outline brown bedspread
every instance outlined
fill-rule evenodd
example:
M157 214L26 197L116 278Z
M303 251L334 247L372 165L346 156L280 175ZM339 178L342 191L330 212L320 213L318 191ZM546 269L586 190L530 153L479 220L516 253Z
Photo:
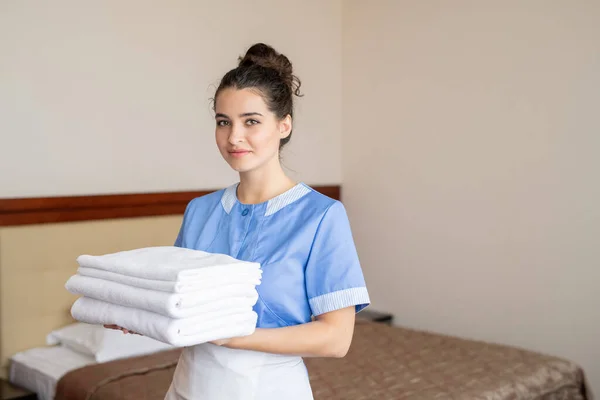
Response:
M518 399L573 400L586 399L583 372L579 367L568 361L509 347L489 344L372 323L358 323L350 352L344 359L305 359L316 400L352 400L433 399L514 400ZM163 400L171 380L178 359L179 349L151 355L87 366L68 373L57 383L56 400Z
M56 387L55 400L147 400L163 400L172 378L181 350L175 349L144 356L130 358L103 363L89 365L69 372L59 380Z

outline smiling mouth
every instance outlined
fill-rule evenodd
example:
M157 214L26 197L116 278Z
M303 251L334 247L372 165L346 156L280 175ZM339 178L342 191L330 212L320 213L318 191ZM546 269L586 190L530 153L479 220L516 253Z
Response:
M238 157L236 158L242 157L250 153L250 151L244 150L240 150L236 151L230 151L229 154L234 157Z

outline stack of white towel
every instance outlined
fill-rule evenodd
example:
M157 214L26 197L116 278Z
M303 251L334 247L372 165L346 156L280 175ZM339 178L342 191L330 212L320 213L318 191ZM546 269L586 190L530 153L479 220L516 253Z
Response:
M137 249L99 256L83 255L76 258L79 265L78 272L67 281L66 288L72 293L83 296L77 299L71 309L72 316L79 321L92 324L113 324L175 346L188 346L215 340L252 334L256 328L257 315L252 309L258 298L256 287L261 281L260 264L241 261L225 255L169 246Z

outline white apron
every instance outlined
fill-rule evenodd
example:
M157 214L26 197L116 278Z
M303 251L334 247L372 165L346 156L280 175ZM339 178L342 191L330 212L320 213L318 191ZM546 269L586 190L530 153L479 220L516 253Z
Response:
M314 400L306 367L301 357L280 355L244 350L232 349L207 343L183 349L165 400Z

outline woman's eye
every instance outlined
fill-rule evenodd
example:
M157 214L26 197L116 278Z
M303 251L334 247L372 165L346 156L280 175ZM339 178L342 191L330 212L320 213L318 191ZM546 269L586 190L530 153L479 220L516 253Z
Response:
M250 119L245 122L249 125L254 125L259 123L259 121L252 119Z
M225 126L229 124L229 122L225 120L219 120L218 122L217 120L217 125L220 126Z

